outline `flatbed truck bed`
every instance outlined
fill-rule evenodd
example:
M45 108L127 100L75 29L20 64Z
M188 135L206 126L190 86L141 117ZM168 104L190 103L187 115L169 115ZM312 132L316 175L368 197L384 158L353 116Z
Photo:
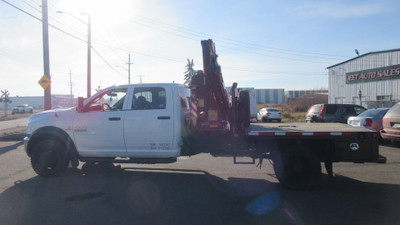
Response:
M366 133L375 133L377 132L363 128L353 127L346 124L338 123L311 123L299 122L277 123L273 123L253 122L245 131L248 136L306 136L341 136L350 135L353 133L365 132Z

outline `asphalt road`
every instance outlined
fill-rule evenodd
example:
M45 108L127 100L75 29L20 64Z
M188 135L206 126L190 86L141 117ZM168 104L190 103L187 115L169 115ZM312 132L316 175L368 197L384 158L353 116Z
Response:
M334 164L335 178L331 179L324 173L319 184L311 191L292 191L281 187L275 178L272 168L268 161L264 161L261 170L252 165L234 165L231 158L214 158L205 154L179 159L177 163L150 165L122 164L110 168L100 167L77 171L70 171L62 177L50 178L39 177L33 172L28 157L24 154L22 142L0 142L0 224L159 224L292 224L339 225L353 224L400 224L399 204L400 200L400 148L389 146L381 146L381 153L389 158L386 164L364 164L342 163Z

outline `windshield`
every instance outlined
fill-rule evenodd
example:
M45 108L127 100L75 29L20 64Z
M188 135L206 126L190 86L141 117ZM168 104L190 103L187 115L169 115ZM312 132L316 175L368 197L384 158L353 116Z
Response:
M93 111L110 110L114 111L117 110L122 110L123 105L127 90L126 88L116 88L109 90L105 91L90 102L86 107L89 111Z

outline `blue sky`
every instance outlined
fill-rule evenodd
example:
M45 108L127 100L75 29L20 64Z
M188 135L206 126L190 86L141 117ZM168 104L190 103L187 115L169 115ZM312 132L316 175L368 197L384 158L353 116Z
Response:
M92 94L95 88L128 83L127 66L128 54L131 53L131 83L138 83L141 75L143 82L173 82L182 83L187 58L195 60L195 69L202 69L200 40L212 38L215 42L226 86L238 81L240 87L271 88L283 88L287 90L314 89L327 88L328 80L326 67L342 62L356 56L354 49L364 54L369 52L400 48L400 31L398 27L400 2L395 0L369 1L238 1L207 0L197 1L148 0L144 1L122 0L105 1L101 0L50 0L49 5L49 23L77 38L74 38L50 27L49 31L50 47L50 66L53 94L70 94L70 71L73 84L72 88L74 96L86 96L86 43L87 27L67 14L60 14L55 11L67 11L85 22L87 18L82 12L90 13L92 20ZM41 22L0 0L0 64L2 81L0 85L1 90L7 89L14 96L37 96L43 94L43 90L37 83L43 74L42 33ZM41 0L5 0L37 17L41 18Z

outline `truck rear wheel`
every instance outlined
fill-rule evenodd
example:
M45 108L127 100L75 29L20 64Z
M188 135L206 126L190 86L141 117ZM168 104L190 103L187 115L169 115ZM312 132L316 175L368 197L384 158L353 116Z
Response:
M321 171L321 164L319 159L307 149L301 146L296 146L289 151L284 151L279 157L274 160L274 167L275 173L277 177L281 184L291 189L299 190L303 190L311 188L316 185L320 177Z
M241 90L239 93L239 119L240 121L243 125L243 127L249 127L250 125L250 100L249 91L245 90Z
M32 153L31 162L33 168L36 173L41 176L48 177L57 176L65 172L68 166L68 159L64 144L57 140L50 139L48 140L44 140L39 142L34 148Z

